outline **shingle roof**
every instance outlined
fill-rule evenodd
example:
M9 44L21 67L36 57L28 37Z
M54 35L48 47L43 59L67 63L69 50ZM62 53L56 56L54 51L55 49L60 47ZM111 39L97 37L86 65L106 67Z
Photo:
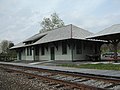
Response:
M69 25L67 25L63 27L52 30L44 33L40 33L33 36L29 38L22 42L22 44L19 44L11 48L11 49L16 48L28 46L23 43L24 42L34 41L35 39L39 39L34 43L30 45L35 45L45 43L56 41L60 40L71 39L71 38L76 39L84 39L88 36L92 34L92 33L88 31L81 28L75 26L71 24Z
M21 42L16 45L10 48L10 49L14 49L24 47L31 46L32 44L25 45L25 43Z
M115 38L115 35L118 36L119 33L120 35L120 24L114 24L116 25L112 25L112 26L105 29L93 35L86 37L91 39L94 38L106 37L104 36L108 37L109 35L109 39L111 34L112 37L110 38ZM113 34L114 36L112 36Z
M92 35L94 34L86 30L73 25L72 26L72 38L75 39L87 39L85 38L91 35Z
M67 39L70 39L71 37L71 25L66 25L68 26L64 26L64 27L53 30L48 33L47 34L47 35L40 39L36 42L33 44L38 44L50 42L55 41Z
M47 34L47 32L43 33L39 34L40 33L33 35L35 36L33 36L29 38L24 41L25 42L35 41L41 38Z

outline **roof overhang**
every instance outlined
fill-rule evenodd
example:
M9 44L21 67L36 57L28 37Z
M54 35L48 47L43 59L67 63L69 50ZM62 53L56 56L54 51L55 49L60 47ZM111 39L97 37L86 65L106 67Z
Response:
M91 39L102 40L108 40L106 41L110 40L113 40L120 39L120 33L116 33L112 34L108 34L104 35L94 36L87 37L87 39Z

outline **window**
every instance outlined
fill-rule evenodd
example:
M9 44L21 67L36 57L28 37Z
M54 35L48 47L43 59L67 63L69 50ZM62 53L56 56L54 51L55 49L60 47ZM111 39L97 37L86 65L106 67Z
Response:
M45 48L43 47L41 47L41 55L45 55Z
M32 53L32 47L29 47L29 54L31 57Z
M27 46L27 56L29 56L29 48Z
M67 44L64 40L64 42L62 42L62 54L67 54Z
M37 55L38 57L39 53L39 47L37 47L39 46L35 47L35 55Z
M27 47L27 56L31 56L32 54L32 47Z
M82 45L81 41L77 41L76 46L76 54L82 54Z
M25 45L30 44L32 44L32 42L25 42Z
M25 55L25 48L22 49L23 55Z

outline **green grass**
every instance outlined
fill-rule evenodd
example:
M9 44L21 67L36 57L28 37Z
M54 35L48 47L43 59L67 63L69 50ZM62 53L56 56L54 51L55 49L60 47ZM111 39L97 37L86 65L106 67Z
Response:
M94 69L107 70L120 70L120 65L110 64L83 64L79 65L73 64L62 64L59 66L69 67L82 68L90 69Z

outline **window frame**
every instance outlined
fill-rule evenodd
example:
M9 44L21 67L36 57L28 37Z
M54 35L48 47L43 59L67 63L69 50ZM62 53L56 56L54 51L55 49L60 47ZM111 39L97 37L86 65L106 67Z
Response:
M82 54L82 41L77 41L76 44L76 54Z
M32 47L27 47L27 56L32 56Z
M35 48L35 55L38 56L39 56L39 47L37 45Z
M41 55L45 55L45 47L42 46L41 49Z
M62 43L62 55L68 54L67 53L67 43L68 42L64 41Z

